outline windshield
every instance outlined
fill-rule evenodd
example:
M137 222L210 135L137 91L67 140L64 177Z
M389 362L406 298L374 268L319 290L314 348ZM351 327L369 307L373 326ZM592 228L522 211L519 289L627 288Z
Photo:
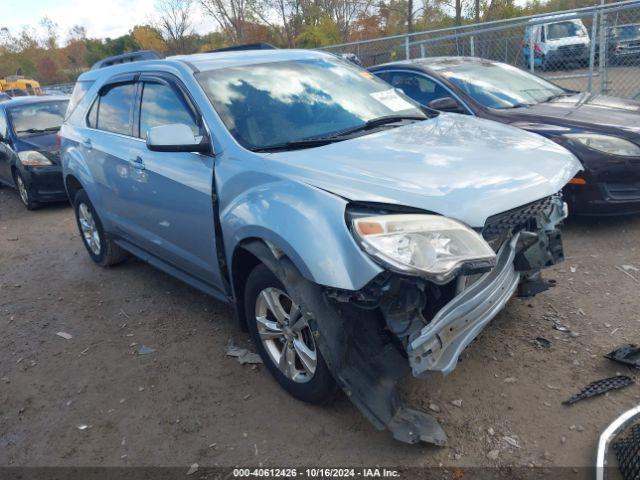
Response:
M324 137L363 126L370 120L393 115L405 115L426 118L424 114L414 102L368 72L338 59L322 58L278 62L231 67L198 74L198 79L217 112L234 138L246 148L254 150L311 138Z
M441 72L445 77L479 103L486 107L498 109L512 108L532 105L547 101L557 96L565 94L564 90L538 77L510 65L497 63L470 63L472 64L459 65Z
M67 107L68 101L64 100L62 101L57 101L37 103L11 108L9 111L9 117L15 133L19 136L25 136L44 133L50 133L59 130L62 124Z
M578 36L581 37L586 35L581 24L571 21L566 21L562 22L554 23L546 25L546 36L547 40L554 40L558 39Z
M617 27L612 30L612 35L614 38L625 39L632 39L640 37L640 25L628 25L621 27Z

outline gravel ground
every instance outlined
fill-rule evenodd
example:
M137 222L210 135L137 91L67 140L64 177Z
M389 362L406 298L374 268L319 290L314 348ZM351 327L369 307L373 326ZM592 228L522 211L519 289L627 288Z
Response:
M448 448L397 443L387 432L376 432L344 396L323 409L297 402L280 389L262 366L241 365L224 354L228 339L247 346L247 337L235 324L229 308L135 259L113 269L101 269L91 262L79 238L71 209L63 204L29 212L22 208L13 190L0 191L0 465L56 466L203 465L430 466L444 465L479 466L592 466L598 435L613 418L639 402L640 389L637 385L565 408L560 403L594 380L630 371L601 357L620 343L639 342L640 274L628 266L640 268L640 218L572 219L565 227L567 261L547 273L559 286L530 300L514 299L464 354L458 368L449 377L423 381L408 379L402 387L406 398L420 407L433 409L449 435ZM570 327L574 335L551 328L556 320ZM551 341L549 349L535 344L536 336ZM155 350L145 355L137 354L142 345ZM71 339L60 338L56 332L70 333ZM626 265L628 276L617 268Z

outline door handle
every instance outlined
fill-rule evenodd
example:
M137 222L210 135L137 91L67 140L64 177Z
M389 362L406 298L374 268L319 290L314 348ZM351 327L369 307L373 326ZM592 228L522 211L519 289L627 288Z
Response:
M89 150L93 149L92 148L92 143L90 139L86 138L84 139L82 139L81 144L83 147Z
M130 163L133 168L140 170L144 170L145 166L143 160L140 156L136 156L138 157L133 158Z

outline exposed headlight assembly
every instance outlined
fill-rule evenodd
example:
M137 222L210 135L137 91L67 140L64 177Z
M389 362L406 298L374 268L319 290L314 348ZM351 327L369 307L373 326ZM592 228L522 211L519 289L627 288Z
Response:
M459 222L442 216L422 214L395 214L356 218L352 220L354 233L364 249L382 264L402 273L422 276L438 284L448 283L462 267L469 267L469 271L495 266L496 254L478 233Z
M21 163L26 166L48 166L52 165L51 161L45 157L41 152L31 150L27 151L18 152L18 156Z
M637 145L627 140L613 136L597 134L564 134L565 137L579 142L591 149L609 154L623 156L640 156L640 147Z

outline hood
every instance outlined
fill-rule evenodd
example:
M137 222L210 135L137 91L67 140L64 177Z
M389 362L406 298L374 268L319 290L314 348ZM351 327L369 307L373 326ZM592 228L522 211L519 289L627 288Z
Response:
M18 151L34 150L43 153L48 158L55 163L59 163L59 147L57 139L57 133L52 134L36 135L22 137L18 137L16 143L16 147Z
M565 127L577 126L583 128L591 128L595 131L602 130L620 129L635 132L640 132L640 102L633 100L584 93L560 98L550 102L542 103L525 108L519 108L496 112L497 115L520 120L557 125Z
M538 135L494 122L458 114L441 114L435 118L316 148L268 154L264 156L280 164L277 168L289 176L353 201L374 202L419 208L460 220L473 227L482 227L489 216L515 208L558 192L581 167L576 158L562 147Z

